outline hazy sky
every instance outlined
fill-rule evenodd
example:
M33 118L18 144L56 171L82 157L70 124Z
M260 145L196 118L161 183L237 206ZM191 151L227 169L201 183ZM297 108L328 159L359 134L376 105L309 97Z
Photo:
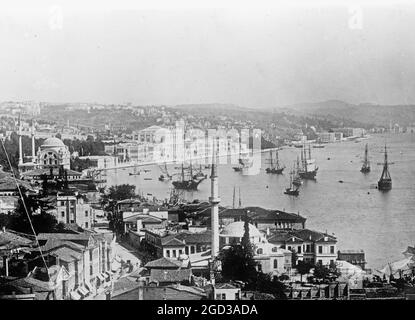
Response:
M415 104L415 6L403 2L374 6L367 2L357 8L340 2L336 7L323 4L289 6L283 3L278 6L260 5L254 8L251 0L237 9L231 5L214 9L215 3L194 8L177 5L173 8L164 6L169 2L158 1L153 5L133 5L128 1L104 1L100 6L90 2L87 7L78 1L64 4L60 1L44 1L37 7L20 7L2 4L0 8L0 100L22 100L117 103L130 102L137 104L228 103L251 107L271 107L295 103L337 99L354 103L369 102L384 104Z

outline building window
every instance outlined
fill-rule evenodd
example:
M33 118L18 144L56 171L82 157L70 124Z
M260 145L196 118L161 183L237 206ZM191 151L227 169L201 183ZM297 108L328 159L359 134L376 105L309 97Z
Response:
M191 254L195 253L195 247L193 246L191 246Z
M318 253L321 254L323 253L323 246L318 246Z
M262 272L262 265L260 264L259 263L257 267L258 271L258 272Z
M63 201L60 202L61 206L65 206L65 202Z
M88 217L88 211L86 209L85 213L85 217Z
M166 250L166 255L169 259L170 255L170 250Z
M306 246L306 251L307 253L311 253L311 246L312 245L308 244Z
M182 255L183 252L180 248L179 252L179 256Z
M222 300L226 300L226 294L224 293L222 293Z
M63 211L61 211L61 217L64 218L65 216L65 212Z
M85 228L88 228L88 222L85 222Z
M301 246L298 246L298 253L301 253L302 249Z
M277 269L278 267L278 263L277 259L274 259L273 263L274 267L274 269Z
M290 250L291 250L291 246L288 246L287 249Z
M321 265L323 265L323 261L322 260L318 260L318 264Z
M335 250L334 246L330 246L330 253L332 254L336 253L334 252Z
M216 300L221 300L221 294L216 294Z
M173 257L176 257L176 250L172 250Z
M264 249L260 248L257 250L257 254L263 254L263 250Z

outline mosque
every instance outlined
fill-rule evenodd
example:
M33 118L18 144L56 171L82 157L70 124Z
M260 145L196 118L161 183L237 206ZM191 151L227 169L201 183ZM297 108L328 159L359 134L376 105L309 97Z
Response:
M31 161L25 162L23 161L22 143L21 126L19 126L19 162L18 167L21 179L28 180L41 180L43 175L53 176L53 178L57 178L64 173L67 175L68 180L77 180L81 178L81 173L74 171L70 169L70 155L69 148L57 137L47 138L35 153L35 132L33 122L32 124L32 131L31 135L32 141L32 150Z

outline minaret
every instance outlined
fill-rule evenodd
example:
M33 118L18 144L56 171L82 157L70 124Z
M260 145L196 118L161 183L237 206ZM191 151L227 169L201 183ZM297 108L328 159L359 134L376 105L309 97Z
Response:
M32 118L31 139L32 137L32 162L34 163L36 162L35 149L35 128L34 121Z
M216 157L216 147L217 147L215 142L213 142L212 162L211 173L210 180L211 178L211 196L209 197L209 201L211 204L211 227L212 231L211 248L211 254L212 260L218 255L219 251L219 206L220 200L218 186L217 164Z
M22 165L23 163L23 159L22 142L22 131L21 118L21 114L19 114L19 118L18 122L19 126L19 163L17 164Z

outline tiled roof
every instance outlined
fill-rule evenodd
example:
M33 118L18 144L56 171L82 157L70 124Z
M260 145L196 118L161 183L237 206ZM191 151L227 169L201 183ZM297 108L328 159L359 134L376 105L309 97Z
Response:
M229 283L217 283L219 284L215 284L215 288L218 289L235 289L239 288Z
M172 238L170 238L165 241L163 241L165 239L162 239L162 244L164 246L183 246L185 245L184 242L183 242L179 240L174 237Z
M81 260L83 255L81 252L74 250L68 247L61 247L51 251L50 253L56 256L61 260L68 262L79 260Z
M186 232L182 232L176 235L175 238L179 240L184 241L185 244L206 244L206 243L210 244L211 240L212 234L210 230L207 231L198 233Z
M190 281L190 278L192 274L191 269L169 270L152 269L150 275L150 282L154 282L155 281L160 283L167 282L171 282L176 283L174 282Z
M23 177L30 177L44 175L50 175L50 168L38 168L40 169L36 169L28 171L22 174ZM69 177L70 176L80 176L83 174L82 173L69 169L65 169ZM53 175L58 176L59 174L59 168L53 168L52 171Z
M327 242L335 242L337 241L335 237L331 235L328 235L324 233L307 229L300 229L296 230L282 231L277 231L273 233L273 235L267 240L271 243L287 242L298 242L307 241L320 242L325 241L324 238L327 237ZM295 238L295 241L291 241L291 238Z
M272 210L259 207L246 207L242 208L230 208L226 209L219 214L220 218L241 218L245 217L247 212L248 217L256 221L270 220L275 221L273 220L286 221L297 221L302 222L306 220L305 218L297 214L291 213L286 212L278 210Z
M34 241L28 238L22 236L15 232L10 230L5 230L7 231L0 231L0 248L8 250L11 249L19 247L29 246L34 243Z
M47 253L61 247L66 247L70 248L74 250L80 251L84 249L84 246L82 246L71 241L51 238L46 241L46 242L41 248L42 252ZM35 251L38 249L36 248L35 248L31 251Z
M160 269L165 268L179 268L182 266L182 262L177 260L170 259L163 257L162 258L148 262L145 266L145 268L156 268Z
M83 233L79 234L67 233L41 233L37 236L38 240L44 240L53 239L75 241L83 241L81 240L88 241L90 238L90 234Z
M301 229L297 230L292 230L291 233L292 234L304 240L305 241L313 241L318 242L325 241L324 238L327 237L329 242L336 241L337 241L335 237L324 233L312 230L306 229Z

